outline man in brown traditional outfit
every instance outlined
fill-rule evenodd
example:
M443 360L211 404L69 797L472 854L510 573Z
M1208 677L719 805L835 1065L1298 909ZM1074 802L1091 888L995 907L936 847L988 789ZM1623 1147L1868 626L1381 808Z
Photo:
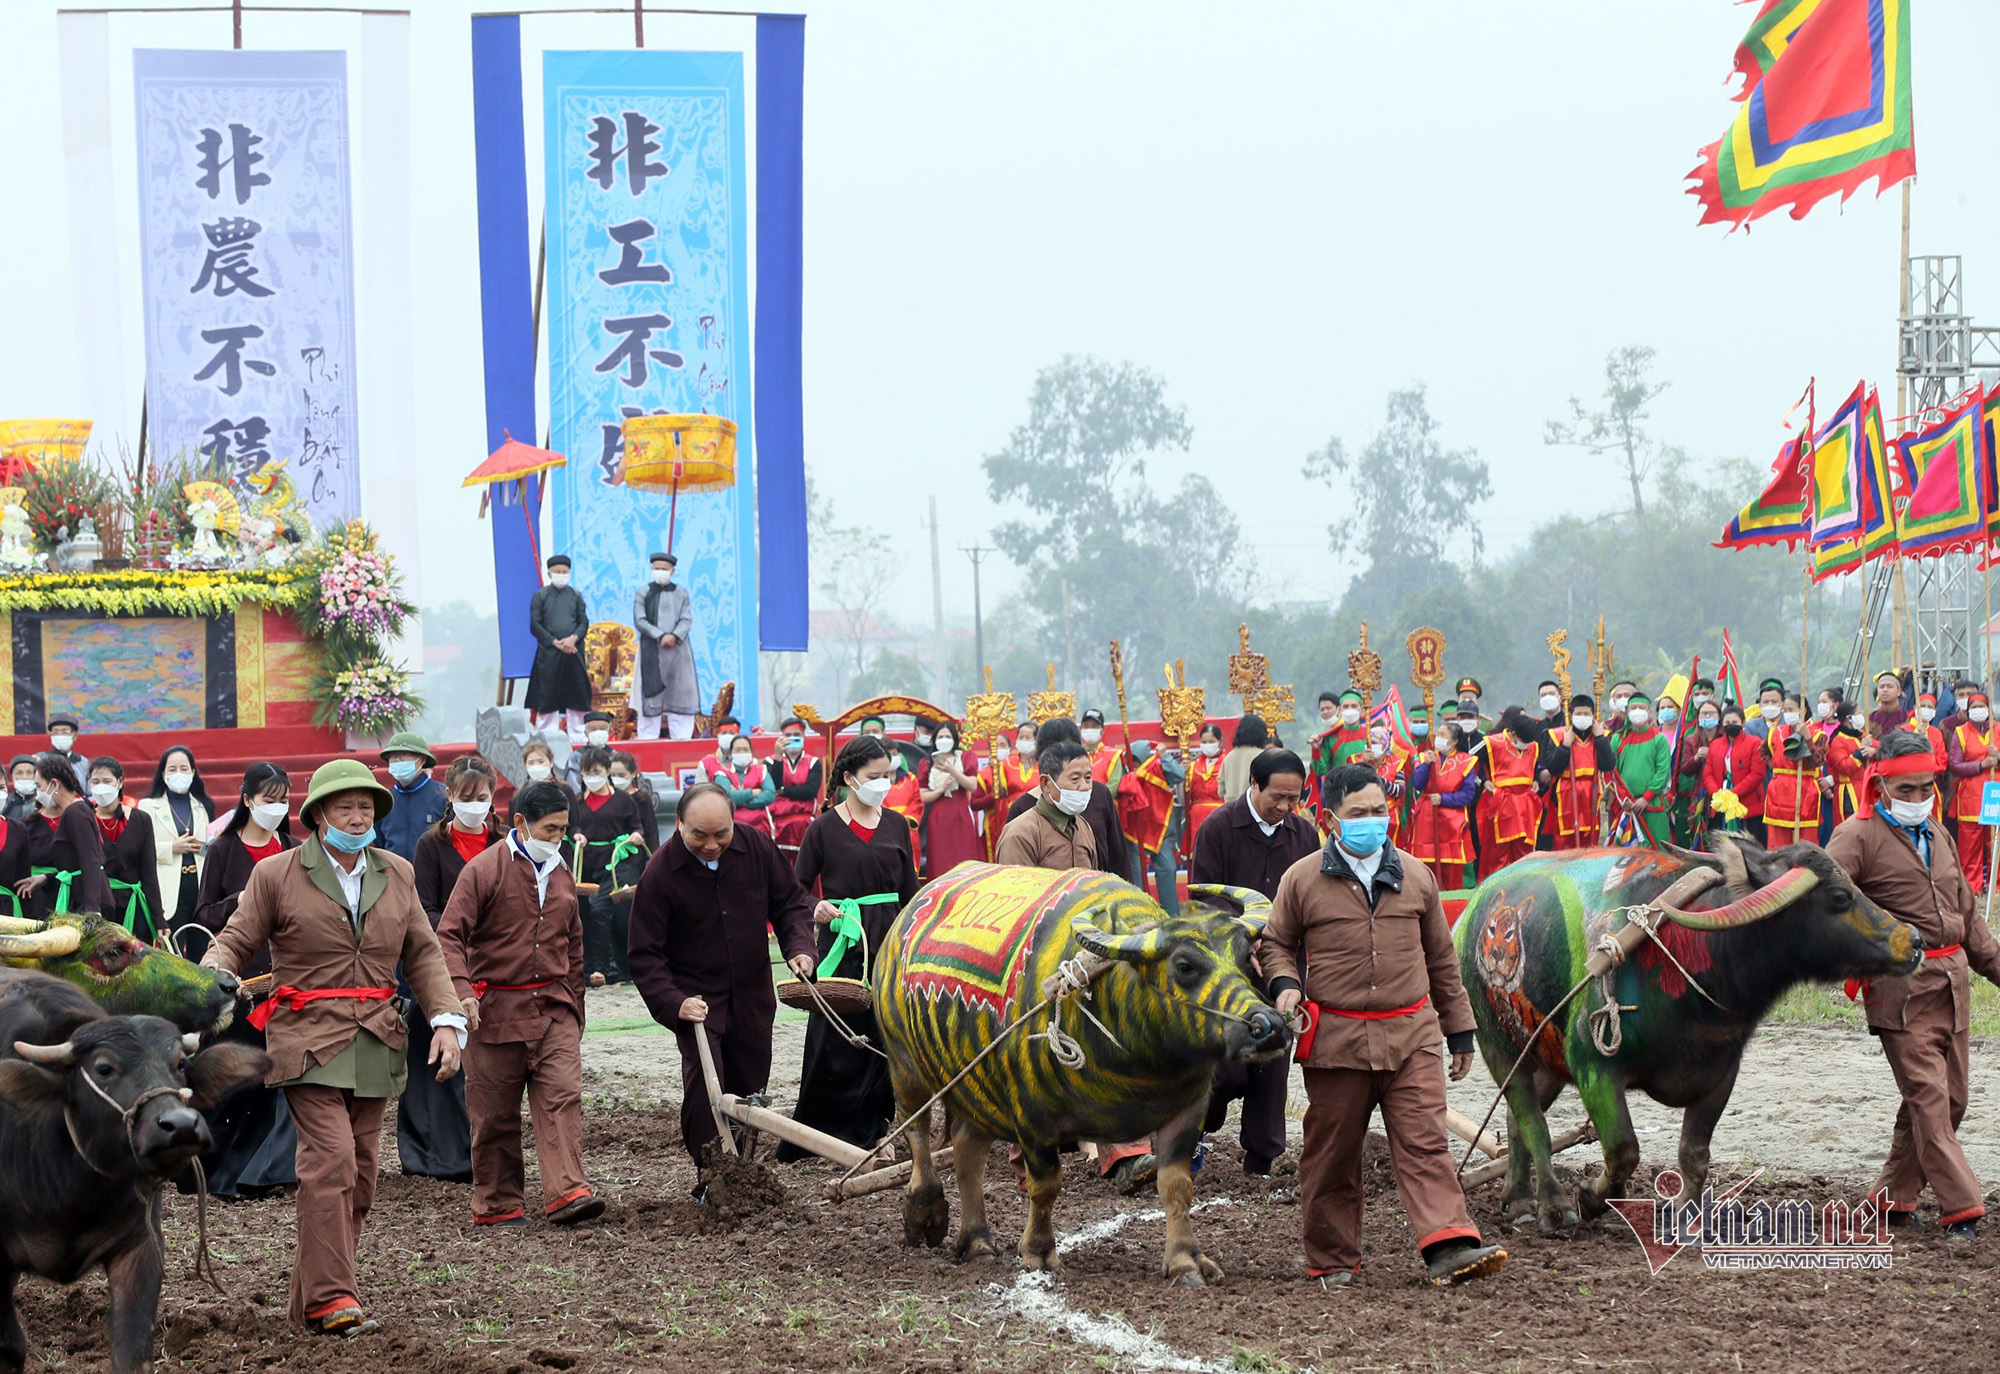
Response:
M1308 1024L1299 1049L1309 1101L1299 1175L1307 1273L1327 1287L1345 1287L1362 1258L1362 1151L1371 1113L1380 1106L1394 1166L1397 1190L1432 1282L1445 1286L1491 1272L1505 1264L1506 1251L1482 1242L1468 1215L1445 1130L1445 1078L1438 1052L1440 1025L1450 1048L1452 1078L1463 1078L1472 1065L1474 1020L1434 878L1421 862L1387 844L1389 803L1378 775L1366 765L1343 765L1322 777L1322 800L1335 833L1322 852L1297 861L1284 875L1258 945L1278 1010L1289 1015L1305 1007Z
M513 830L465 864L438 926L439 943L470 1024L466 1090L472 1137L474 1225L526 1226L520 1102L525 1089L533 1114L544 1214L552 1223L568 1225L597 1216L604 1210L585 1178L581 1146L581 1038L584 1020L583 933L574 881L561 859L561 841L568 824L569 796L554 782L531 783L513 798Z
M698 783L680 794L676 831L653 855L640 878L630 914L628 967L652 1016L675 1032L683 1060L681 1127L686 1148L699 1166L703 1148L717 1136L694 1035L709 1034L722 1090L740 1096L762 1093L768 1084L776 1003L768 954L767 929L774 929L789 967L801 978L812 978L815 968L814 899L803 889L767 834L734 823L730 793L713 783Z
M696 669L689 637L692 629L691 599L685 585L675 580L676 557L670 553L658 552L651 555L651 581L634 596L633 623L639 641L632 699L639 738L692 739L695 718L700 709Z
M1836 828L1826 848L1871 901L1918 932L1924 943L1924 965L1907 977L1874 979L1848 988L1861 994L1870 1031L1878 1037L1903 1099L1889 1151L1874 1187L1888 1190L1890 1224L1908 1226L1915 1222L1918 1196L1927 1181L1938 1199L1939 1223L1951 1234L1970 1241L1984 1212L1983 1191L1955 1134L1968 1102L1970 969L2000 983L2000 945L1981 918L1957 856L1949 824L1936 813L1937 762L1928 739L1898 728L1883 737L1858 813Z

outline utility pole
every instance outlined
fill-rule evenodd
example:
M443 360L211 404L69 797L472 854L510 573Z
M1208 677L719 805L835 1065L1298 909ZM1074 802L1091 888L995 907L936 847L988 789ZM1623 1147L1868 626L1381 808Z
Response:
M945 705L947 667L942 602L938 523L936 499L934 495L928 498L931 567L933 588L935 674L934 699L939 706Z
M974 672L976 677L987 663L983 646L983 624L980 571L983 557L996 550L985 547L976 546L969 548L960 546L962 552L968 556L973 566L973 588L975 623L975 655Z

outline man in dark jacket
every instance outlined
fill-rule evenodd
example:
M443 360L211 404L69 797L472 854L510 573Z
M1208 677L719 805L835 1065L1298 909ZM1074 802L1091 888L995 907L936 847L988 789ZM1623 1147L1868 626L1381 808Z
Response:
M1297 813L1307 788L1307 769L1303 760L1289 750L1267 750L1252 761L1250 786L1244 795L1224 805L1199 828L1189 870L1189 884L1217 884L1248 888L1274 899L1282 876L1294 864L1319 852L1317 830ZM1258 1064L1227 1060L1219 1066L1204 1128L1212 1132L1223 1127L1230 1101L1242 1099L1240 1134L1246 1175L1268 1176L1286 1144L1286 1107L1290 1063L1284 1059Z
M629 921L629 969L652 1017L675 1032L683 1061L681 1125L684 1142L698 1165L705 1145L718 1137L694 1035L708 1034L723 1091L740 1097L763 1092L769 1080L776 1001L768 957L767 927L775 930L789 967L801 978L812 978L816 964L813 919L816 905L766 834L734 824L729 792L705 781L681 793L675 834L654 853L637 885Z
M589 627L588 611L581 593L571 587L571 558L561 553L547 558L548 583L534 592L530 607L530 628L538 644L524 702L538 730L549 727L551 716L562 715L564 730L574 729L568 716L589 710L592 704L592 688L582 654L583 642Z
M413 863L417 841L426 830L434 826L450 812L450 801L443 786L431 776L437 761L421 735L407 730L393 735L379 757L391 775L394 806L378 825L378 845Z

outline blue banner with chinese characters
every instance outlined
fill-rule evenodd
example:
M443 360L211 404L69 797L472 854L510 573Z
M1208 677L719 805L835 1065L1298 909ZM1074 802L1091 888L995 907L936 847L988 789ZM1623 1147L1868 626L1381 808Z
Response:
M359 515L352 255L345 53L143 49L134 52L142 280L145 304L149 450L162 458L199 457L239 490L247 509L260 499L283 500L288 482L318 524Z
M692 642L703 709L724 681L735 681L739 713L757 711L757 586L747 241L748 227L743 68L737 52L550 52L544 53L548 339L551 446L568 456L568 467L553 473L551 552L569 553L592 620L630 621L634 596L650 579L648 555L668 545L669 494L628 490L621 484L623 419L651 413L705 413L728 417L738 425L736 484L732 490L679 497L674 542L678 582L688 587L693 611Z

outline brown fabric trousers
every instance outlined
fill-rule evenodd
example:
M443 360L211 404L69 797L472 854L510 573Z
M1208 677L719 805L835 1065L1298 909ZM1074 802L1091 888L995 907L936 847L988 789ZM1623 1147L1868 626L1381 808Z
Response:
M1363 1255L1363 1149L1372 1110L1381 1108L1399 1195L1421 1248L1449 1239L1480 1240L1459 1185L1445 1127L1446 1093L1442 1059L1434 1053L1420 1050L1393 1071L1304 1068L1303 1075L1310 1104L1305 1118L1300 1174L1304 1245L1309 1273L1358 1269Z
M525 1191L521 1104L524 1090L532 1113L544 1211L551 1212L590 1193L582 1160L580 1025L566 1013L547 1018L538 1039L489 1042L473 1032L465 1057L467 1111L471 1120L473 1184L472 1207L475 1223L489 1223L524 1215ZM509 1036L520 1034L519 1027L510 1027Z
M1914 1211L1922 1187L1928 1182L1938 1201L1941 1225L1984 1216L1983 1191L1955 1135L1968 1101L1969 1042L1967 1033L1956 1030L1951 991L1946 987L1913 996L1905 1007L1905 1029L1877 1031L1902 1097L1889 1151L1874 1186L1887 1190L1892 1211Z
M297 1132L296 1169L299 1184L296 1202L297 1247L290 1286L290 1317L300 1324L357 1301L356 1256L360 1234L376 1192L380 1132L389 1099L355 1096L350 1090L300 1084L283 1089Z

